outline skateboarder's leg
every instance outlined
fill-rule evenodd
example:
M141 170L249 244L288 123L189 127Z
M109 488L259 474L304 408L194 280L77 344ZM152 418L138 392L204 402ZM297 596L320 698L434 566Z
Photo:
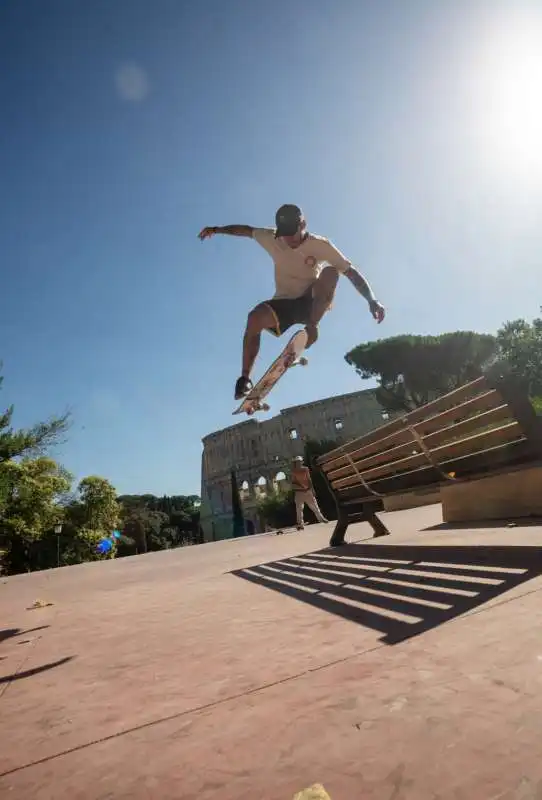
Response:
M261 303L252 310L248 316L243 342L242 365L242 370L241 375L236 384L235 395L236 399L239 399L249 392L250 386L250 376L260 348L261 334L263 330L271 330L278 335L280 332L277 327L277 317L271 306L266 303Z
M339 274L336 268L327 265L322 271L312 287L313 297L310 318L307 328L308 337L307 348L314 344L318 337L318 325L324 315L331 305L333 300L339 277Z

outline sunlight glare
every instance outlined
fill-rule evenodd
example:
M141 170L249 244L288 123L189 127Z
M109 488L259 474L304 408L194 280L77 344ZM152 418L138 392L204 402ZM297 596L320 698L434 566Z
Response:
M528 184L542 186L542 8L538 6L530 9L518 8L496 16L485 40L478 42L475 62L472 66L470 91L472 110L481 147L480 156L503 174L526 188Z

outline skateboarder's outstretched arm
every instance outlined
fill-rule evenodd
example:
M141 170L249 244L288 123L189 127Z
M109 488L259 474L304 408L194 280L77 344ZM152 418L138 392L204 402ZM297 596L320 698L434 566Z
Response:
M383 306L377 301L367 280L356 268L351 265L345 272L345 277L347 277L360 294L367 300L371 313L377 322L380 323L384 320L385 312Z
M246 225L228 225L224 226L209 226L202 229L198 235L199 239L202 241L216 234L221 234L251 238L252 238L254 229L252 226Z
M368 303L370 311L379 324L384 319L385 313L383 306L377 300L367 280L338 249L336 246L326 239L322 239L322 254L326 261L340 273L345 276Z

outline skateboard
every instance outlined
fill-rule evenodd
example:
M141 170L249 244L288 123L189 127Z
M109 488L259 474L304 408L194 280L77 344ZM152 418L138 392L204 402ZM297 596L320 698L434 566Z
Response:
M295 333L290 339L281 353L236 409L232 414L246 413L249 417L257 411L270 411L270 406L266 403L262 402L286 371L295 366L304 366L308 365L308 359L302 356L307 340L307 334L304 329Z

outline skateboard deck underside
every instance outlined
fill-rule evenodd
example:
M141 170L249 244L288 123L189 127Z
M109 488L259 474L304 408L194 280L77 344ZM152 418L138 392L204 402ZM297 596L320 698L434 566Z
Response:
M234 414L246 413L250 415L259 410L268 410L268 406L261 404L280 379L290 368L298 363L306 363L306 361L298 361L305 348L307 340L307 334L305 330L300 330L292 336L281 353L233 413Z

